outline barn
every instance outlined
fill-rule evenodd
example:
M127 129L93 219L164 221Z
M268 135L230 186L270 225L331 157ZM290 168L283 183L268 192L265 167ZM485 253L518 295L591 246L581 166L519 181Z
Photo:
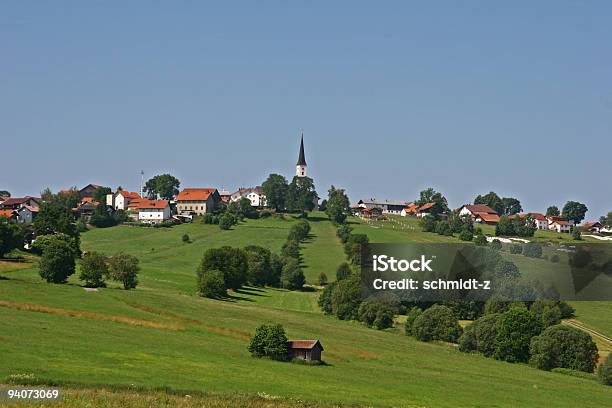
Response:
M299 359L309 361L321 361L321 354L324 350L324 349L319 340L288 340L288 345L290 358L294 359Z

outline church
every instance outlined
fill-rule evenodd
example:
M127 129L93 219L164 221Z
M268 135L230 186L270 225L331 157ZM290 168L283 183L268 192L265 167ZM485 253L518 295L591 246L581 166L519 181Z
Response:
M298 160L296 166L296 176L301 177L306 177L307 175L307 165L306 163L304 149L303 134L302 134L299 153Z

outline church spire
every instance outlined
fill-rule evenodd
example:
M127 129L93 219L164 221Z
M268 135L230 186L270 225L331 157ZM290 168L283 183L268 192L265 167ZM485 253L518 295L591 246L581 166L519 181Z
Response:
M298 166L306 166L305 156L304 151L303 137L303 133L302 132L301 141L299 155L297 163Z

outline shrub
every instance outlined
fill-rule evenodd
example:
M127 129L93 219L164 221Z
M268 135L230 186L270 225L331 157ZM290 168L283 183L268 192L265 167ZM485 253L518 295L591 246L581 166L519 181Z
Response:
M84 255L81 261L79 279L84 281L84 286L97 288L105 286L104 278L109 275L109 269L104 255L95 252L91 252Z
M497 265L495 269L496 273L500 276L506 278L517 278L521 276L521 274L517 266L512 261L502 260Z
M231 214L227 213L225 213L220 216L219 215L218 222L220 229L225 230L229 230L232 226L236 224L236 219Z
M337 269L336 272L336 281L340 281L347 278L348 277L352 274L352 270L350 265L346 262L340 264Z
M542 312L540 316L541 321L544 328L551 326L558 325L561 321L561 312L558 306L553 305L551 306L546 306Z
M254 245L250 245L244 248L247 259L247 281L253 285L257 286L261 286L274 283L275 278L271 276L271 264L270 266L271 253L269 249Z
M42 256L39 265L39 273L42 278L51 283L63 283L67 282L68 277L75 273L75 254L70 242L64 234L57 234L55 235L49 235L45 236L45 242L42 248ZM39 240L43 237L38 237Z
M536 242L529 242L524 245L523 250L523 255L533 258L541 258L543 249L541 244Z
M462 230L459 236L459 238L460 240L465 241L472 241L473 239L473 233L467 230Z
M433 232L435 231L437 222L434 216L433 216L429 214L420 219L420 224L423 232Z
M277 287L280 286L280 281L282 272L283 262L279 255L274 253L270 253L270 267L269 272L267 276L267 283L268 285Z
M121 282L126 290L136 288L138 283L137 276L139 269L139 260L134 256L127 254L120 253L109 259L110 269L110 275L113 280Z
M305 278L302 270L299 263L296 259L288 259L284 266L282 270L281 281L283 287L288 289L293 290L301 289L305 282Z
M442 305L434 305L426 310L419 316L414 321L412 329L415 338L421 341L428 341L437 340L449 342L456 342L462 332L461 328L456 317L450 308Z
M247 282L248 270L248 259L245 251L239 248L234 248L227 246L219 248L210 248L204 254L202 261L198 270L198 279L201 279L204 272L211 270L219 270L224 274L225 287L231 289L238 289Z
M318 284L321 286L323 286L327 285L328 281L327 275L323 272L321 272L318 277Z
M510 253L513 254L521 254L523 251L523 245L521 244L512 244L510 247Z
M529 361L531 365L544 370L560 367L592 373L596 365L598 357L598 352L597 347L588 333L572 327L561 325L554 325L544 330L540 335L532 338L530 347L531 357Z
M213 215L214 214L207 213L203 215L202 219L202 223L207 224L213 224L218 223L218 219L218 218ZM213 222L216 220L217 222Z
M370 299L361 303L358 309L358 316L359 320L368 326L373 327L380 330L394 326L393 325L394 317L397 312L397 305L393 304L390 302L378 299Z
M476 351L488 357L492 357L494 354L496 349L497 323L501 315L499 314L490 314L477 319L474 323L474 331L476 342Z
M571 318L575 316L575 310L572 306L565 302L561 301L562 302L558 302L557 306L559 307L561 314L561 318L564 319Z
M440 235L447 236L451 236L453 235L451 227L448 221L440 221L436 223L435 228L435 232Z
M299 242L307 238L311 228L309 222L303 219L294 224L290 229L288 239L293 240Z
M485 235L483 234L478 234L473 240L474 244L478 246L486 246L488 243Z
M575 228L572 233L572 237L574 240L578 240L578 241L582 240L582 236L581 231L576 228Z
M297 241L293 240L287 240L283 245L281 251L281 255L285 258L293 258L298 259L299 257L299 244Z
M336 284L331 294L331 312L342 320L351 320L357 318L358 310L360 304L362 300L361 284L358 276L352 275L350 277L340 281Z
M502 248L502 242L497 239L493 239L490 245L491 248L495 250L501 250Z
M560 260L559 255L555 254L554 254L549 258L550 262L554 263L558 263Z
M332 295L335 288L337 284L336 282L332 282L332 283L325 287L318 299L318 304L319 306L325 314L332 314Z
M227 293L224 280L224 276L222 272L218 270L208 270L204 272L199 280L199 294L204 297L216 299L226 297Z
M337 235L343 244L345 244L349 239L351 234L352 228L347 224L343 223L338 226L337 231Z
M263 324L256 329L255 333L251 339L247 350L255 357L267 357L276 360L284 361L288 359L289 353L286 334L284 329L281 324L269 325Z
M185 243L189 243L191 242L190 238L188 234L183 234L182 237L182 242Z
M405 334L408 335L413 335L413 325L415 320L422 314L422 310L418 307L412 307L408 312L406 315L405 330Z
M511 362L527 362L529 359L529 350L531 338L540 334L542 330L542 325L540 319L533 313L525 309L513 307L501 315L496 326L497 333L495 343L496 343L495 358L501 360Z
M610 354L598 368L597 372L598 378L602 384L607 385L612 385L612 354Z

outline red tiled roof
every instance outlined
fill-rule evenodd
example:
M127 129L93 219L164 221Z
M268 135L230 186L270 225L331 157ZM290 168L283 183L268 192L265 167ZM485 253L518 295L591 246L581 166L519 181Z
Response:
M592 221L584 224L582 226L586 228L590 228L594 226L598 226L600 227L603 225L598 221Z
M419 207L419 205L414 203L413 203L404 208L405 211L408 212L415 212Z
M572 224L565 220L555 220L551 223L553 224L557 224L561 226L572 226Z
M138 200L138 201L135 206L139 209L163 209L169 206L169 202L166 200L149 200L141 199L143 200Z
M40 208L38 207L31 206L26 205L26 206L22 207L28 209L29 211L34 212L36 213L40 211Z
M534 212L528 214L531 215L532 218L538 221L547 221L547 220L546 216L540 213L532 213Z
M28 196L24 197L13 197L9 198L2 203L2 204L7 206L12 205L22 204L30 200L31 199L35 201L40 201L40 199L36 197Z
M209 196L217 190L213 188L186 188L177 195L176 200L179 201L204 201L208 200Z
M141 198L139 194L135 192L123 191L124 190L120 191L116 194L122 195L124 198L135 199L139 199Z
M98 204L98 202L91 197L85 197L81 199L81 204L86 203Z
M9 218L13 217L15 212L13 211L15 210L0 210L0 217L4 217Z
M499 215L495 214L491 214L486 212L479 212L475 214L475 216L480 217L483 221L488 222L499 222L500 218Z
M423 205L419 207L418 207L417 211L420 212L422 212L431 208L434 206L434 203L427 203Z
M464 207L474 214L479 213L497 214L497 212L488 206L483 204L475 204L473 205L465 205Z
M319 341L320 340L288 340L287 344L290 349L311 349L315 347L318 343L321 348L322 351L324 349Z

